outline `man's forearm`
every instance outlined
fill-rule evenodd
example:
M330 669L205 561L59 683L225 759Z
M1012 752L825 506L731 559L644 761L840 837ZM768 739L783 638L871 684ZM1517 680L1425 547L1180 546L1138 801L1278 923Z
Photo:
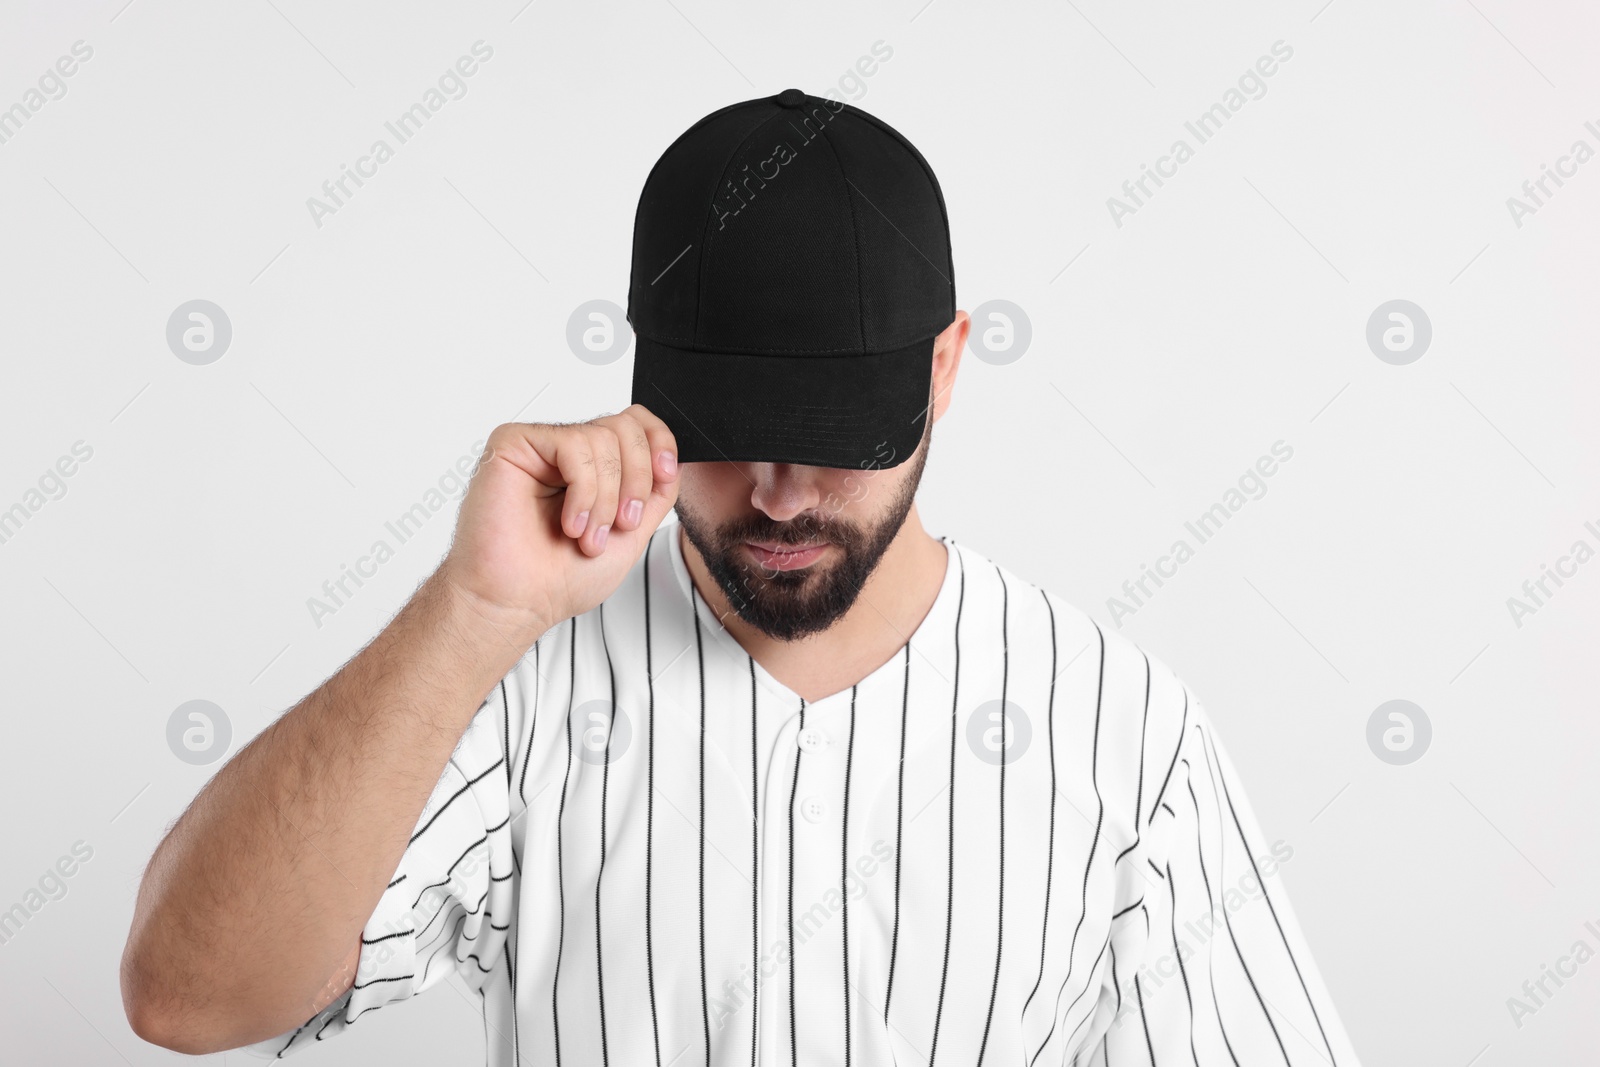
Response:
M410 832L456 745L484 698L540 634L539 624L495 614L434 575L369 646L233 757L203 790L156 850L141 885L122 970L123 995L130 1019L145 1039L193 1053L230 1048L278 1034L314 1015L331 980L349 955L404 852Z

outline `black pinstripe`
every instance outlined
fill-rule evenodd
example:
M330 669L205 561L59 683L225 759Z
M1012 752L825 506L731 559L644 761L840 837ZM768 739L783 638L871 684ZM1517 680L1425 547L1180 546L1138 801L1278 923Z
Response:
M1120 987L1120 981L1117 971L1117 963L1115 947L1110 941L1108 936L1107 946L1109 950L1111 959L1110 968L1111 966L1112 983L1116 996L1113 1018L1120 1012L1122 1001Z
M1194 1006L1176 930L1176 915L1177 911L1175 883L1169 863L1167 867L1167 878L1171 907L1169 915L1174 954L1177 960L1188 1006L1189 1040L1194 1067L1199 1067L1197 1052L1194 1043Z
M752 976L751 1011L752 1067L756 1067L759 1028L760 960L759 944L760 892L759 813L760 809L758 723L758 693L754 659L747 656L751 690L751 737L752 869L752 897L751 906L752 928Z
M455 922L455 932L443 938L438 946L430 956L423 969L421 982L426 982L432 963L441 955L453 949L453 938L458 936L468 917L464 906L458 901L451 905L452 908L462 908L462 913Z
M441 887L448 884L455 868L479 845L487 842L487 834L480 836L466 848L450 866L446 871L444 880L433 883L423 889L414 900L410 908L415 909L430 890ZM417 934L419 940L431 925L432 918L425 924L423 930Z
M515 944L517 940L514 936L510 945L502 950L507 969L508 983L511 991L513 1035L513 1059L517 1064L521 1064L519 1019L516 1007L516 979L512 960L515 953Z
M505 752L509 754L513 746L510 727L509 704L504 678L497 684L502 700L502 733ZM505 763L508 796L511 790L512 780L512 761L508 758Z
M600 856L595 881L595 925L597 988L602 1058L603 1065L609 1065L609 1051L606 1027L604 961L602 930L602 887L607 851L607 807L610 770L610 746L618 712L616 700L616 676L605 631L604 606L602 602L597 611L599 627L610 683L610 705L603 756L600 808Z
M1251 863L1252 871L1261 887L1262 894L1267 903L1285 950L1293 967L1324 1042L1331 1064L1337 1064L1322 1023L1299 966L1288 944L1288 940L1255 861L1254 854L1246 838L1224 776L1219 769L1215 775L1222 785L1222 791L1242 846ZM1213 740L1202 734L1203 740L1215 744Z
M361 940L363 945L368 945L377 944L398 937L415 935L415 930L411 929L406 929L389 934L376 938L369 939L363 936Z
M1134 842L1116 856L1115 863L1120 863L1123 858L1133 852L1141 841L1142 823L1142 798L1145 758L1145 745L1151 690L1151 668L1148 657L1141 652L1145 664L1146 676L1143 717L1141 732L1138 782L1133 821L1136 833Z
M798 1067L795 983L794 924L794 808L797 796L802 751L797 745L788 814L788 856L787 915L789 980L788 987L792 1067ZM804 730L806 704L801 698L799 730Z
M430 816L426 823L412 834L407 844L414 842L424 834L455 801L470 791L471 787L503 764L503 757L472 778L466 780L465 784L449 797L441 807Z
M1107 936L1088 972L1092 975L1097 971L1101 959L1105 957L1111 945L1109 930ZM1070 1047L1079 1030L1094 1017L1094 1012L1091 1010L1085 1013L1068 1037L1065 1043L1065 1047ZM1068 1006L1066 1014L1070 1015L1072 1010L1094 986L1087 984Z
M1024 1017L1041 984L1045 969L1053 873L1057 795L1057 775L1054 730L1055 721L1054 708L1058 653L1055 615L1049 597L1041 591L1041 596L1046 606L1050 622L1050 638L1051 656L1049 697L1047 714L1050 775L1050 806L1043 916L1041 924L1039 973L1023 1007Z
M705 794L706 699L702 631L698 611L694 611L694 627L699 673L699 723L698 768L699 790L698 907L701 1005L705 1045L705 1064L710 1067L711 1055L711 1042L709 1022L709 1003L707 991L705 921L705 851L706 845Z
M1105 805L1099 790L1098 777L1098 747L1103 699L1106 652L1105 636L1098 623L1094 623L1100 646L1099 679L1097 685L1094 737L1091 762L1091 781L1095 791L1097 803L1097 815L1094 833L1085 865L1079 920L1075 927L1068 954L1068 970L1056 997L1051 1029L1029 1061L1031 1067L1053 1036L1060 1017L1059 1011L1060 999L1071 979L1076 942L1087 914L1087 893L1089 880L1103 827Z
M1244 956L1233 929L1229 909L1224 905L1223 910L1224 923L1247 980L1270 1027L1286 1065L1291 1063L1275 1023ZM1207 760L1208 774L1211 778L1214 793L1220 801L1221 791L1216 784L1217 773L1208 750L1204 733L1198 723L1194 729L1200 732L1203 754ZM1225 843L1222 838L1226 832L1219 819L1218 833L1219 879L1220 884L1227 885Z
M1182 749L1183 741L1186 733L1189 702L1189 695L1188 690L1186 686L1182 688L1183 696L1183 708L1177 742L1174 747L1174 751L1161 787L1157 794L1146 824L1148 826L1153 820L1155 813L1164 803L1164 796Z
M513 1060L520 1063L520 1035L516 1007L516 980L513 958L516 951L517 937L508 934L508 940L501 950L506 964L507 979L511 994L512 1009L511 1014L513 1032L512 1039ZM508 755L512 751L513 741L510 731L509 700L504 678L499 682L504 718L505 751ZM512 855L514 868L520 874L520 857L514 835ZM511 791L512 760L508 758L506 762L508 797ZM525 780L526 764L525 758L522 773ZM487 1028L487 1011L485 1011L485 1022Z
M900 919L900 900L903 838L904 775L911 657L911 645L909 640L904 647L905 666L904 670L896 801L896 836L893 922L883 1015L887 1025L898 950L898 939Z
M1141 1022L1152 1067L1158 1067L1149 1030L1147 1014L1145 1010L1142 994L1142 987L1137 973L1135 973L1134 982L1136 997L1139 1005Z
M845 1067L849 1067L851 1060L851 1022L850 1007L851 995L849 945L849 822L850 786L856 715L857 685L851 688L849 731L847 747L841 827L841 892L842 906L844 1029Z
M964 597L964 563L957 554L960 579L957 610L954 631L954 677L952 687L948 821L947 898L945 939L940 986L929 1056L929 1067L935 1063L949 969L949 955L953 916L955 863L954 856L955 792L955 775L957 752L957 729L960 671L960 622Z
M1186 784L1192 800L1196 822L1195 843L1199 867L1206 890L1212 928L1215 929L1216 906L1204 861L1203 844L1200 837L1201 827L1200 823L1201 809L1193 784L1193 768L1187 759L1179 759L1186 766ZM1220 1006L1217 1000L1214 973L1215 952L1209 952L1207 956L1208 982L1220 1031L1232 1062L1238 1067L1238 1060L1227 1035Z
M1007 765L1010 761L1006 731L1008 719L1006 702L1009 673L1009 648L1007 624L1009 594L1003 573L996 567L1002 590L1001 633L1002 654L1000 771L999 776L999 843L997 869L998 885L998 907L995 964L990 999L977 1061L981 1066L987 1047L998 989L1004 942L1005 864L1005 786Z
M565 918L562 825L572 761L571 724L576 687L577 616L571 619L569 679L569 701L565 722L567 761L556 825L558 898L559 904L558 947L552 981L552 1016L556 1063L559 1067L561 1054L559 1015L559 978L564 946Z
M528 731L528 742L524 757L522 770L519 779L518 791L525 808L527 803L525 788L528 766L532 759L532 746L538 720L539 700L539 687L536 683L533 687L533 704ZM535 678L542 677L539 664L541 656L540 651L542 638L533 645L535 660Z
M645 904L646 926L645 951L655 1057L657 1067L661 1064L659 1028L654 976L652 887L653 861L654 758L656 725L655 716L655 693L652 655L649 569L659 527L647 543L643 562L644 624L646 675L648 702L649 739L647 749L647 798Z

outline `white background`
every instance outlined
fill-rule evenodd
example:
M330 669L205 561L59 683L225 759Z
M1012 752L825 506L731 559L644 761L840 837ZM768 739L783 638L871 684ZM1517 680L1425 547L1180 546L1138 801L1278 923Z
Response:
M5 774L0 777L0 910L16 903L80 839L94 855L0 951L0 1017L7 1063L160 1063L176 1058L135 1038L120 1010L116 968L142 866L164 830L217 767L181 763L166 744L168 716L191 698L223 707L237 748L350 657L397 610L449 543L453 502L320 627L306 605L501 420L580 420L627 405L631 356L596 367L568 350L567 317L586 300L625 302L634 205L649 166L678 133L711 109L792 86L851 99L908 135L939 174L952 219L958 306L1010 300L1032 320L1032 345L1004 366L967 357L919 497L929 530L954 537L1114 624L1107 603L1280 439L1294 457L1120 629L1167 662L1207 701L1268 836L1295 849L1281 876L1347 1027L1367 1065L1572 1063L1595 1047L1600 963L1587 963L1516 1025L1506 1001L1600 926L1600 866L1593 851L1600 562L1589 561L1518 627L1506 602L1599 523L1593 315L1600 160L1587 163L1518 227L1505 202L1600 121L1599 15L1577 2L975 3L950 0L758 6L723 0L316 5L301 0L37 2L0 7L0 108L12 106L80 39L94 54L0 151L0 511L15 504L80 439L94 454L0 549ZM458 986L368 1020L305 1063L480 1063L485 1035L476 1001ZM320 228L305 205L480 38L495 50L467 86ZM1135 215L1113 222L1106 199L1158 157L1280 39L1294 55ZM165 343L168 315L196 297L216 302L232 320L232 347L208 367L180 362ZM1380 362L1364 339L1369 314L1396 297L1424 308L1433 344L1409 366ZM1424 758L1394 767L1368 749L1368 716L1396 697L1422 706L1434 731ZM860 82L839 80L881 40L893 56Z

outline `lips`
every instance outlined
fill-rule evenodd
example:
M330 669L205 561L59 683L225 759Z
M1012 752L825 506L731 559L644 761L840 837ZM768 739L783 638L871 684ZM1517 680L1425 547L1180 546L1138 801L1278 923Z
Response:
M797 545L768 542L744 542L745 546L760 565L771 570L795 570L809 565L819 559L829 546L826 542L809 545Z

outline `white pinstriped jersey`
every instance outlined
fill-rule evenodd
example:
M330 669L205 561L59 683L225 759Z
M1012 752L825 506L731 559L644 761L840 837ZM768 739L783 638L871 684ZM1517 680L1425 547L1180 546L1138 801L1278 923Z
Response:
M1199 700L1165 665L1063 601L947 538L947 576L928 615L897 654L853 687L809 703L775 680L726 631L692 585L673 515L604 605L551 629L489 695L457 747L365 932L356 987L295 1031L249 1047L266 1056L288 1055L458 974L482 994L490 1066L891 1065L1358 1064L1275 873L1293 849L1264 840L1229 758Z

